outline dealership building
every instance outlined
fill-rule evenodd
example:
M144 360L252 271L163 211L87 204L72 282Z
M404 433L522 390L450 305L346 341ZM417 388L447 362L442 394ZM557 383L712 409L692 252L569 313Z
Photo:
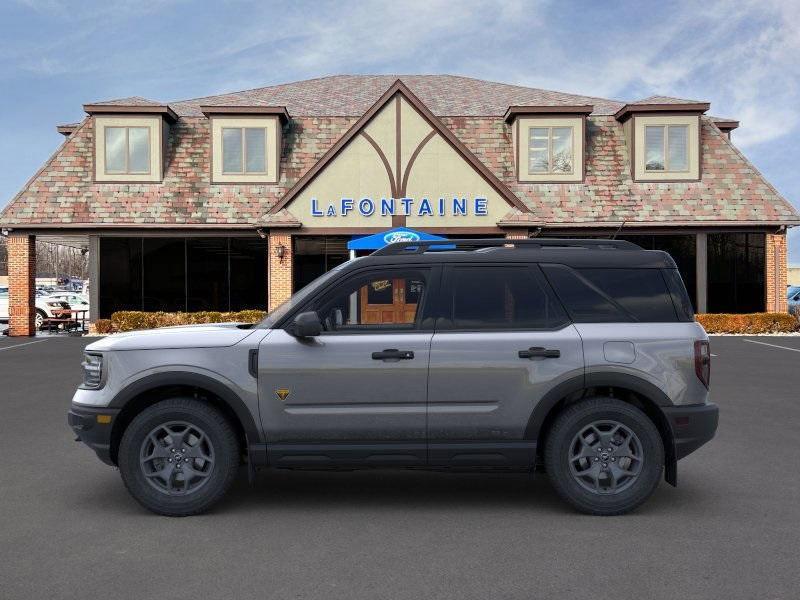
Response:
M0 224L8 238L11 335L33 335L36 239L86 248L89 253L92 319L107 318L116 310L180 311L273 308L319 274L380 243L423 235L454 237L611 237L670 252L679 267L697 312L786 311L786 229L800 223L800 216L735 146L736 120L709 116L709 102L658 96L625 102L444 75L329 77L171 103L136 97L85 104L86 117L79 123L58 126L66 140L1 213ZM402 311L402 293L373 299Z

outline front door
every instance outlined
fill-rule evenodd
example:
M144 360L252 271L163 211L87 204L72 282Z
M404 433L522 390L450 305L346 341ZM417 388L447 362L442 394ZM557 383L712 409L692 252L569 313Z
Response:
M584 365L581 339L547 285L538 267L483 264L450 266L445 272L441 293L442 310L432 342L429 378L429 412L428 416L429 458L431 464L458 466L530 466L535 456L535 440L525 439L525 430L535 405L544 394L562 381L583 376Z
M431 319L425 317L430 303L434 268L386 268L364 269L353 274L299 310L316 310L323 324L322 335L300 340L283 330L274 330L265 337L259 349L259 396L262 424L267 436L271 464L278 466L323 466L327 464L424 465L427 458L425 441L428 362L432 335ZM405 312L388 311L378 314L358 300L373 290L383 291L389 287L394 291L415 289L414 303L401 300Z
M419 294L420 282L401 278L396 278L377 281L363 287L359 293L359 300L364 323L368 324L389 323L407 323L416 313Z

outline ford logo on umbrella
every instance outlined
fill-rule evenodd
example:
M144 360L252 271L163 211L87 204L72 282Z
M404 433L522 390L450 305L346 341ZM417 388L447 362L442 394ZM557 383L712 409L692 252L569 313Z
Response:
M411 242L420 240L420 235L411 231L392 231L383 236L384 242L387 244L402 242Z

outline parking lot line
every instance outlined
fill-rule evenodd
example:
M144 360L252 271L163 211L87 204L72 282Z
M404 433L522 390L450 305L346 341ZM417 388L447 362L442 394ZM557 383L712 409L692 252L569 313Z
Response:
M21 347L23 346L27 346L33 344L49 341L47 340L38 340L34 341L25 343L12 345L13 346L0 347L0 351L8 350Z
M768 343L755 340L743 339L743 341L773 347L793 351L800 352L800 349L783 346L775 344Z

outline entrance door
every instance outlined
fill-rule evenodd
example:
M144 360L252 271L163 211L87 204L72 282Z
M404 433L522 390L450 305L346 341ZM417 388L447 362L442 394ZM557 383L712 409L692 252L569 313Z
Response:
M411 279L395 278L371 282L360 289L360 300L361 312L364 324L391 323L405 323L412 322L416 314L422 282Z
M525 430L534 407L544 394L563 381L583 375L584 365L581 338L548 288L538 267L483 264L450 266L444 275L440 304L443 308L431 346L428 422L429 460L432 465L495 466L530 467L535 455L535 440L525 439Z
M322 335L299 340L283 330L272 331L262 342L259 349L259 399L262 424L266 434L271 464L278 466L301 466L356 463L360 464L423 465L427 463L426 415L428 364L432 334L431 320L427 317L433 268L375 268L360 270L298 310L316 311L324 325ZM395 289L413 290L415 302L401 301L404 313L401 319L394 308L381 312L368 312L355 300L373 289L382 292L391 287L390 297L394 297Z

